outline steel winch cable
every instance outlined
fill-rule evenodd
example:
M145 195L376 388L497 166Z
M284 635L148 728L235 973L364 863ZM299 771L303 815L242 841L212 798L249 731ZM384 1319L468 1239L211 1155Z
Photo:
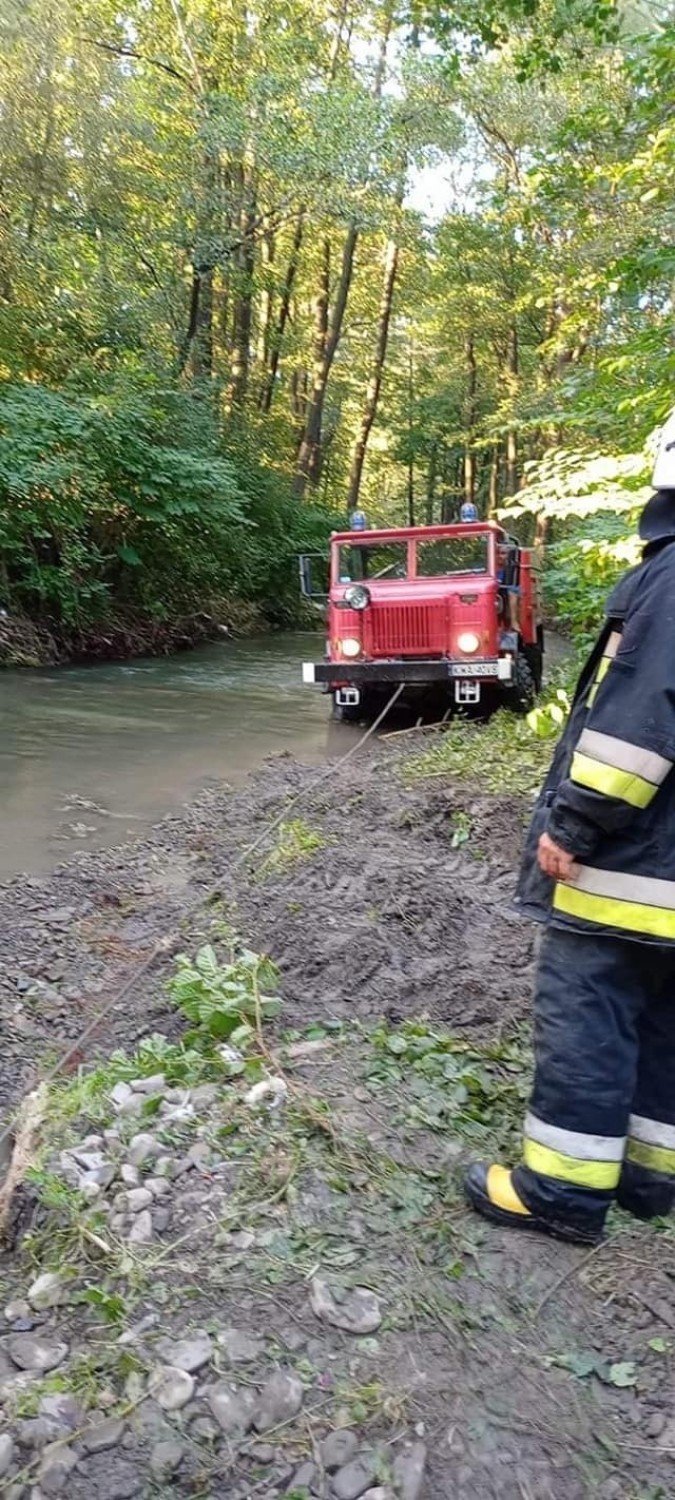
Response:
M287 818L300 801L339 772L369 741L386 718L402 693L404 685L400 683L381 712L358 740L341 757L324 767L284 805L283 809L235 859L227 872L230 876L242 867ZM156 940L151 950L80 1033L43 1077L35 1081L30 1092L54 1082L75 1053L81 1050L112 1010L124 1001L138 981L145 977L159 957L166 952L172 933L167 932ZM209 904L219 893L224 878L222 874L211 886L183 910L182 919L192 917ZM21 1107L19 1103L0 1132L0 1148L11 1138Z

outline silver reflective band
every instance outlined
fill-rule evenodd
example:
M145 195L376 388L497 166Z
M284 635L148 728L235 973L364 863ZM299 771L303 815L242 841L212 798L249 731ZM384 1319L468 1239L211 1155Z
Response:
M304 684L313 684L315 681L315 668L314 663L303 663L302 668L302 679Z
M660 785L672 768L672 762L653 752L616 737L590 729L584 729L577 744L577 750L604 764L638 776L656 785Z
M622 636L620 632L612 632L604 649L604 655L613 659L616 655L621 642Z
M569 889L621 901L675 910L675 882L655 878L602 870L597 868L580 865L575 880L569 883Z
M675 1126L666 1124L643 1117L631 1115L629 1122L629 1134L631 1138L649 1145L659 1146L671 1150L675 1150Z
M556 1127L542 1121L531 1113L527 1114L524 1126L524 1136L528 1139L578 1160L617 1162L621 1161L624 1155L625 1137L606 1137L572 1131Z

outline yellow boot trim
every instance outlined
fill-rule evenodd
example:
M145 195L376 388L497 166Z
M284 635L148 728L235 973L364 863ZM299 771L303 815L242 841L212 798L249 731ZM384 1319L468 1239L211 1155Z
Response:
M512 1172L500 1165L495 1164L489 1167L487 1178L487 1193L492 1204L505 1211L522 1215L529 1216L530 1212L519 1198L512 1184Z

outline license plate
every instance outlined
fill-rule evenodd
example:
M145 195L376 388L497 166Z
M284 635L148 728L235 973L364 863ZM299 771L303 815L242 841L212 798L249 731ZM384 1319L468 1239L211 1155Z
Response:
M459 678L467 677L474 678L498 677L498 662L484 662L470 663L451 663L448 668L450 677Z

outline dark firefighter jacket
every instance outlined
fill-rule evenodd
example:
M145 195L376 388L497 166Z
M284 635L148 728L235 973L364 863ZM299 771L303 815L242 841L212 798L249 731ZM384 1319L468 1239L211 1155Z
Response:
M581 674L570 717L531 822L516 900L522 913L557 926L663 944L675 944L675 585L675 539L648 548L641 564L621 579L608 600L605 626ZM578 860L579 872L575 881L554 883L539 870L536 854L539 837L543 831Z

